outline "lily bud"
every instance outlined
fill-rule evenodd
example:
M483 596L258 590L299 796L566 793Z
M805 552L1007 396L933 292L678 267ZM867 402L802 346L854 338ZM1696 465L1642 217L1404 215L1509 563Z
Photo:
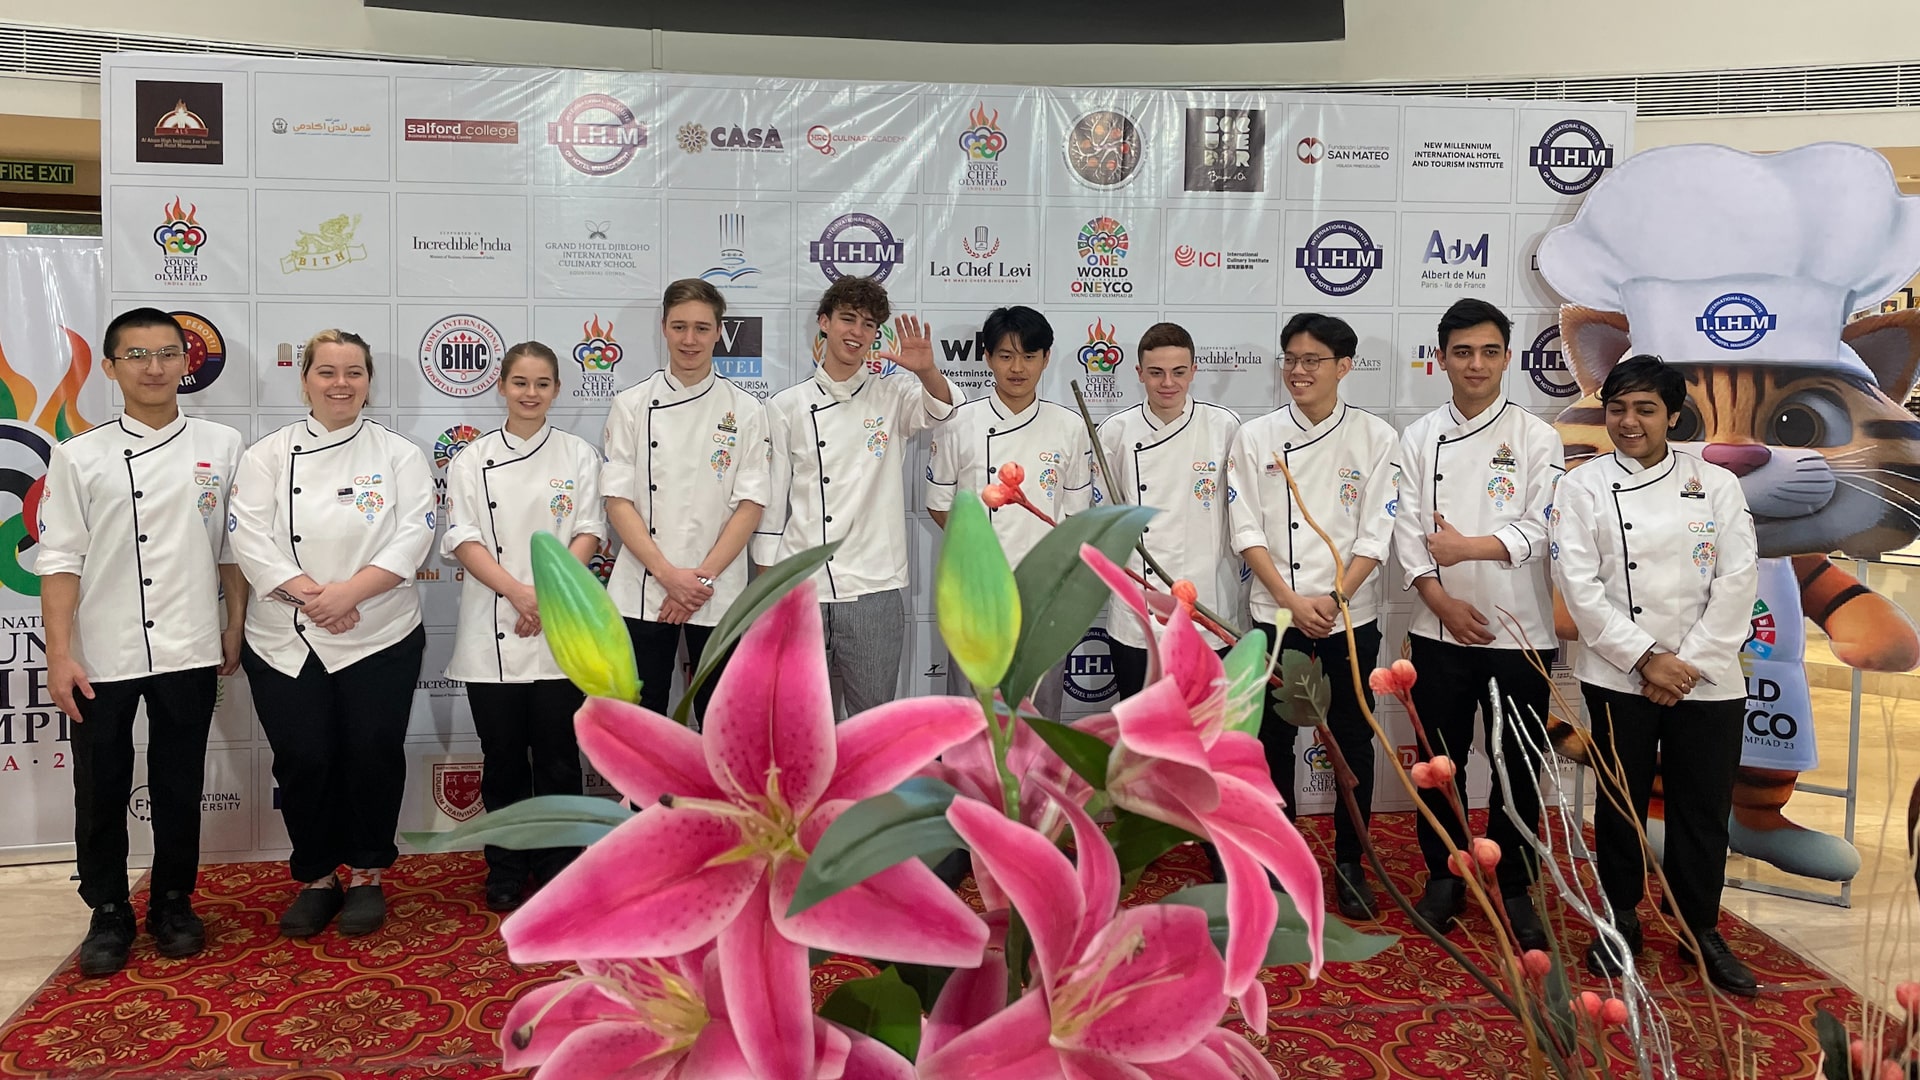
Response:
M620 614L601 582L552 533L541 531L532 535L531 562L539 613L547 645L563 673L585 694L631 703L638 700L640 685L628 631Z

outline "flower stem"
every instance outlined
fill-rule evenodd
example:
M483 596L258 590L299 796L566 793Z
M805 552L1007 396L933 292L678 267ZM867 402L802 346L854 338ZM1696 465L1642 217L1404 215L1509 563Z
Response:
M999 778L1002 791L1003 811L1010 820L1020 821L1019 783L1009 767L1007 760L1013 734L1012 725L1020 722L1017 715L1017 706L1010 709L1008 721L1004 728L1000 723L994 705L994 688L976 688L976 693L986 718L996 772Z

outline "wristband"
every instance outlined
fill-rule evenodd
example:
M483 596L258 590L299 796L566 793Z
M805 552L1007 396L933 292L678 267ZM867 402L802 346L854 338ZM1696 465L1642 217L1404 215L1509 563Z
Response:
M1340 589L1336 587L1330 591L1328 595L1337 601L1336 602L1343 605L1350 602L1350 598L1343 594Z
M696 573L696 580L705 587L714 588L714 579Z

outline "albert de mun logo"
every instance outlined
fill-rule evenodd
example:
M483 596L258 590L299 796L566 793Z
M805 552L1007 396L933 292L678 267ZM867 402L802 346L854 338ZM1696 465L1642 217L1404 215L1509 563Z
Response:
M461 398L477 396L493 388L499 378L499 363L505 351L504 340L495 327L485 319L467 314L454 314L441 319L428 330L421 341L419 356L423 375L434 388L447 396Z
M557 120L547 124L547 144L557 148L565 162L577 171L590 176L611 175L626 167L648 143L648 128L625 103L606 93L591 93L577 98L564 109Z
M1777 328L1778 315L1768 312L1762 301L1752 295L1738 292L1721 295L1709 303L1702 315L1696 318L1696 329L1702 332L1713 345L1726 350L1743 350L1759 343L1767 333Z
M1420 282L1423 288L1455 288L1463 286L1483 286L1487 284L1490 258L1490 234L1483 232L1477 241L1458 236L1450 241L1439 230L1433 230L1423 250ZM1439 269L1431 268L1434 263L1441 264Z
M1190 108L1186 110L1184 181L1186 191L1255 192L1264 191L1264 111L1258 109Z
M1529 147L1529 165L1535 168L1543 181L1554 191L1564 195L1576 195L1588 191L1614 163L1613 151L1596 128L1582 120L1564 119L1548 127L1536 145Z
M1569 398L1579 396L1579 388L1564 360L1563 353L1559 347L1560 329L1557 323L1544 329L1520 355L1522 367L1539 390L1553 397Z
M1332 220L1317 227L1295 253L1296 268L1301 269L1315 289L1330 296L1348 296L1362 289L1383 264L1384 251L1359 224L1345 220Z
M818 266L828 282L837 281L846 276L863 273L878 282L885 282L896 267L904 262L904 244L897 240L884 222L871 214L856 212L840 216L829 223L818 239L808 244L808 260Z

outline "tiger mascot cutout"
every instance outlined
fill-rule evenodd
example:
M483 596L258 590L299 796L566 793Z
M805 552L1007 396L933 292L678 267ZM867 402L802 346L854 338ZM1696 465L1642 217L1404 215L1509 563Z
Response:
M1830 561L1829 552L1871 559L1920 538L1920 423L1902 406L1920 373L1920 311L1908 310L1848 322L1849 313L1871 308L1920 270L1920 199L1901 196L1886 158L1863 146L1818 144L1764 157L1717 146L1672 146L1637 154L1596 187L1572 223L1552 231L1539 247L1539 270L1569 302L1560 313L1562 357L1583 395L1556 418L1569 468L1611 450L1597 391L1614 363L1639 352L1660 355L1686 373L1688 397L1671 439L1739 476L1755 522L1761 565L1760 595L1742 661L1748 670L1747 742L1734 792L1730 847L1792 874L1847 881L1859 871L1860 855L1845 839L1800 827L1784 813L1800 773L1816 764L1814 726L1802 656L1807 618L1828 636L1834 656L1859 671L1904 672L1920 664L1920 632L1900 608ZM1567 723L1555 723L1555 741L1570 758L1585 759L1584 735ZM1562 607L1555 632L1569 641L1579 636Z

